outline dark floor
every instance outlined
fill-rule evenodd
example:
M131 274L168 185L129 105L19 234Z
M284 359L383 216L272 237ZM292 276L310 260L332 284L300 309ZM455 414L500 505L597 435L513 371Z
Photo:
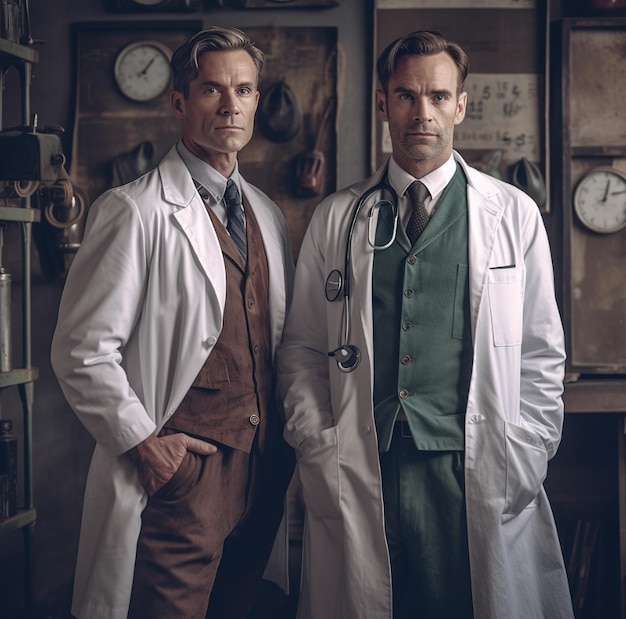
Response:
M247 619L295 619L297 603L296 596L286 596L276 584L264 580L258 599L252 612ZM1 607L2 605L0 600L0 617L3 619L73 619L67 610L63 609L59 610L47 609L34 610L28 614L22 613L17 614L13 613L6 615Z

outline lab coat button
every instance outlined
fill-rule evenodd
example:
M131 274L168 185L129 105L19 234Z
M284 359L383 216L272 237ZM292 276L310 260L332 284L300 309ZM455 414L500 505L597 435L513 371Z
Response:
M415 255L412 255L408 257L407 261L410 265L414 265L417 261L417 259Z
M249 422L254 426L258 425L260 423L260 419L258 415L256 414L252 414L249 418Z
M409 395L409 391L405 389L402 389L399 393L399 397L402 399L406 399Z
M403 355L401 358L401 364L406 365L407 365L410 363L411 359L412 358L408 355Z
M481 423L485 421L485 417L481 414L476 413L472 413L469 418L469 422L475 424Z
M412 297L414 293L414 290L412 289L406 289L404 292L404 296L408 298Z
M403 321L402 328L405 332L406 331L410 330L413 326L413 323L410 321L405 321L404 323Z
M213 346L216 344L217 340L217 338L213 336L210 336L207 340L206 342L208 346Z
M372 431L372 427L369 425L364 425L363 428L364 433L370 435Z

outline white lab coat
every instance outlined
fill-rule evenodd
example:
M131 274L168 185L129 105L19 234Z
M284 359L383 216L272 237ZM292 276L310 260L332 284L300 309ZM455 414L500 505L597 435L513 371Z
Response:
M148 500L129 458L121 455L160 428L179 405L217 341L221 331L226 290L225 267L217 235L185 165L174 146L155 170L127 185L107 191L90 209L84 240L70 268L60 306L58 322L52 344L52 364L68 402L96 442L86 486L72 613L82 619L126 619L142 510ZM275 351L280 340L292 284L293 262L286 223L278 207L260 191L242 180L242 191L256 215L268 256L272 342Z
M555 298L550 250L540 212L530 198L513 187L468 167L455 152L468 178L470 312L474 347L473 371L466 414L465 484L474 614L476 619L561 619L573 616L564 566L552 514L543 486L548 462L559 445L563 418L562 385L565 358L563 333ZM371 178L325 199L315 211L298 256L293 303L278 356L280 388L285 397L287 420L284 437L296 448L305 506L305 524L299 619L390 619L392 615L391 576L384 529L382 491L372 404L372 273L373 251L366 239L369 207L364 208L353 231L349 342L360 347L364 358L354 372L340 373L334 360L326 355L341 343L342 297L332 303L325 299L325 278L334 268L344 273L347 232L358 197L381 178L382 168ZM455 582L450 582L450 596L455 594Z

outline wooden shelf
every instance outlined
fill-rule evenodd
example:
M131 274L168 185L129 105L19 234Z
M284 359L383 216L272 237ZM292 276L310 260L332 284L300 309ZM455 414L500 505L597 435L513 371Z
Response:
M7 63L10 64L15 61L34 63L38 63L38 52L31 47L21 45L13 42L6 39L0 38L0 63L3 64Z
M0 535L12 532L34 523L36 520L36 509L27 509L25 510L18 510L18 513L14 516L0 522Z
M33 382L38 379L38 368L32 367L28 368L15 369L10 372L4 373L0 373L0 389L7 387Z
M565 384L564 398L565 413L626 413L626 375L622 378L616 378L590 379L582 378L575 382Z
M0 220L4 221L19 222L39 222L41 218L41 212L37 209L21 207L0 206Z
M571 146L571 157L580 158L626 158L626 146Z

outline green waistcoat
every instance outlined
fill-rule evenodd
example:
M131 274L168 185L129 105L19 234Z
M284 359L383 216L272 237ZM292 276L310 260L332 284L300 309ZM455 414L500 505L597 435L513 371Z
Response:
M456 173L442 194L426 229L412 248L403 227L399 226L395 242L388 249L375 252L373 275L374 361L374 397L375 417L381 451L388 451L397 413L402 407L417 447L424 450L462 450L464 446L464 418L471 376L473 351L470 328L468 262L468 238L466 179L458 164ZM379 218L377 229L377 244L384 244L390 236L392 218L386 210Z

